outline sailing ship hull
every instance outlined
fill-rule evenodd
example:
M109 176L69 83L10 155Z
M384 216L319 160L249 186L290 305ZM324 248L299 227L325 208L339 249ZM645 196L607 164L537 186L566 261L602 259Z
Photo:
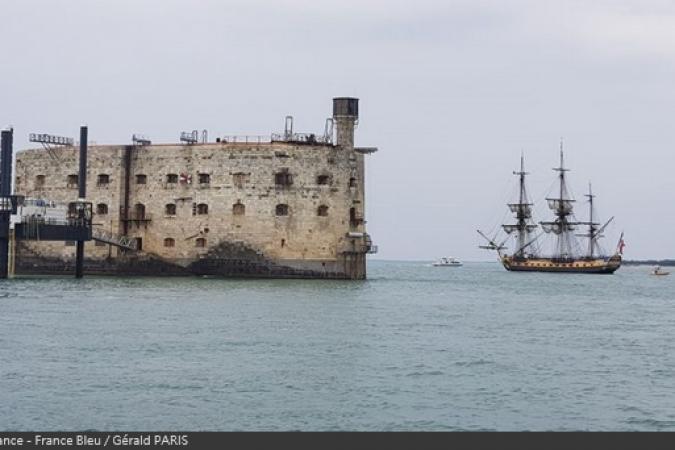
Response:
M538 272L569 273L604 274L611 274L617 270L621 264L621 255L616 255L609 258L590 258L568 259L563 260L559 259L545 258L515 258L508 256L504 256L500 259L503 265L508 271Z

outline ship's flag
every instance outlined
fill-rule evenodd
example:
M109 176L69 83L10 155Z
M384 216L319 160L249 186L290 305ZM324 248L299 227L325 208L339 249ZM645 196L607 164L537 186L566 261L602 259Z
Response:
M623 255L623 250L626 244L623 238L623 234L622 232L618 245L618 253L622 255Z

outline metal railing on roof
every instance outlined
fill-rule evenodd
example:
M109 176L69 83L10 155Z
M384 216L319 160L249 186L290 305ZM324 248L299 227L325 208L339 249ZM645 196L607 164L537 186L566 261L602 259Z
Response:
M227 136L223 136L219 138L220 142L223 143L271 143L272 139L268 136L260 135L229 135Z
M285 134L275 133L271 135L271 142L288 142L292 143L315 144L332 144L333 140L331 135L319 135L311 133L299 133Z

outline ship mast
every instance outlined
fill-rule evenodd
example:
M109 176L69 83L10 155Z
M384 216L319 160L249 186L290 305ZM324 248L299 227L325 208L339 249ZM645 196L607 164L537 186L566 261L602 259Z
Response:
M512 172L519 177L519 194L518 203L514 203L508 204L510 210L515 214L516 224L503 224L502 227L508 234L516 232L517 248L513 256L516 257L525 257L525 249L528 245L529 235L538 225L531 223L532 213L532 203L529 203L525 184L525 176L529 174L524 170L524 157L521 152L520 170Z
M589 193L585 195L588 199L589 205L589 210L588 235L589 240L588 255L589 259L594 257L594 251L597 244L596 241L596 236L597 226L600 223L594 223L593 220L593 200L595 196L592 193L592 189L590 181L589 184Z
M600 256L601 250L598 243L599 238L603 237L602 233L613 219L615 217L611 217L601 228L599 222L594 222L594 199L596 196L592 192L591 185L589 182L589 193L584 195L589 199L589 222L578 222L581 224L588 225L588 234L583 234L578 236L589 238L587 258L591 259Z
M565 259L570 258L574 255L572 251L573 237L571 233L580 222L571 222L569 219L573 212L573 204L575 200L569 197L566 185L565 174L569 170L564 167L563 145L561 140L560 149L560 166L552 169L559 173L559 194L557 198L547 198L548 205L556 217L555 221L544 222L540 222L543 230L547 233L553 232L557 237L556 253L553 258L560 258Z

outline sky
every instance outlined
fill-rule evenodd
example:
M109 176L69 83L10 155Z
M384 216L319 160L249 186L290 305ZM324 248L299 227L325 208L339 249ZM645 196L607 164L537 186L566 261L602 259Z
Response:
M100 144L130 143L132 133L143 133L156 142L176 142L181 130L208 129L210 136L241 134L265 135L283 130L285 115L294 115L296 131L322 133L325 119L331 115L333 96L354 96L361 100L356 146L378 146L379 151L367 157L366 227L380 249L377 259L432 260L448 254L469 261L495 259L493 255L477 248L481 241L475 229L493 230L508 217L505 203L516 199L516 171L522 151L525 156L529 187L538 221L551 219L542 201L554 180L562 138L571 190L578 200L579 219L586 219L583 195L591 181L600 218L616 217L606 232L605 247L612 251L621 232L625 232L626 259L675 258L675 3L671 1L485 0L429 1L191 0L0 0L0 127L14 126L16 150L29 147L28 132L43 132L76 137L80 125L88 124L90 140Z

